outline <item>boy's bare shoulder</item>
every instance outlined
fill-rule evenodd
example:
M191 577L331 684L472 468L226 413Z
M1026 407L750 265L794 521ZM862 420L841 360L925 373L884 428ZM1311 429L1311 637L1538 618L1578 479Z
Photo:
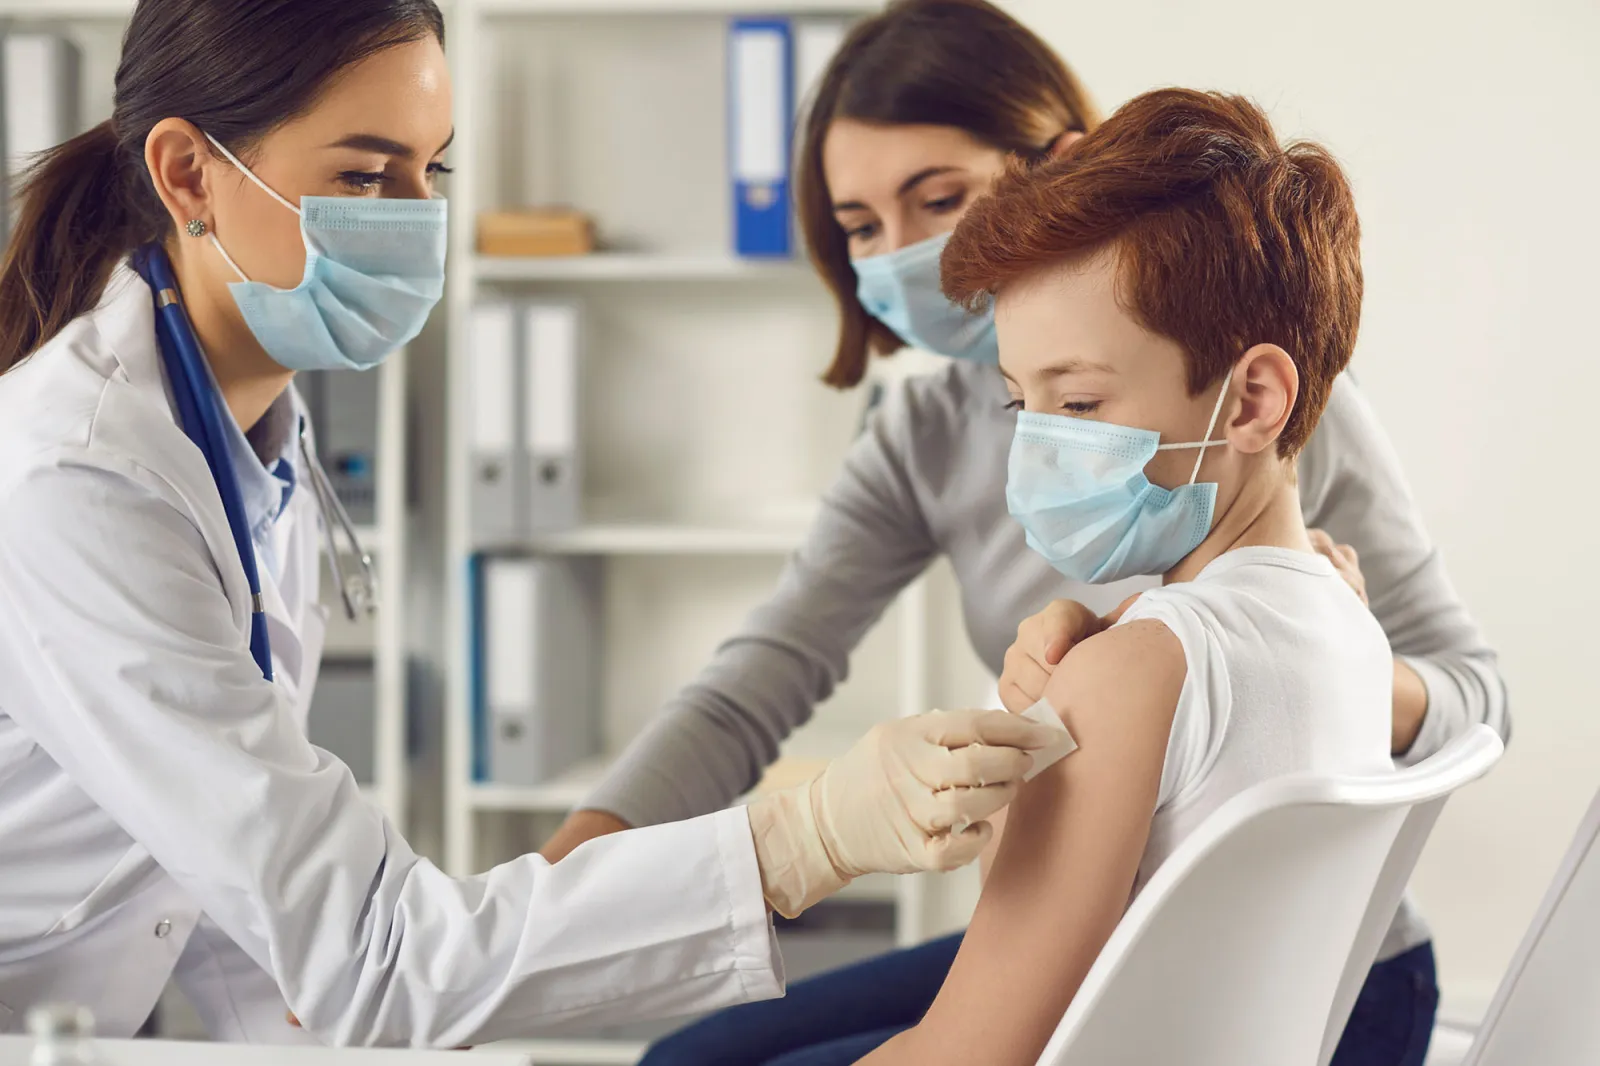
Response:
M1167 625L1155 619L1138 619L1113 627L1075 646L1055 671L1043 696L1060 715L1082 745L1080 730L1097 730L1104 721L1121 721L1131 725L1130 716L1153 717L1170 725L1188 669L1182 643Z

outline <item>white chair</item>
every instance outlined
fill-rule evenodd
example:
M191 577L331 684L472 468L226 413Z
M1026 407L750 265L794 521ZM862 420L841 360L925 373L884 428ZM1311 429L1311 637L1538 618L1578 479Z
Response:
M1375 960L1383 939L1391 924L1415 866L1448 797L1446 793L1433 801L1416 803L1403 822L1370 899L1337 989L1324 1034L1319 1066L1329 1066L1362 987Z
M1596 794L1493 999L1461 1066L1593 1066L1600 1061L1600 796Z
M1223 806L1171 855L1136 899L1099 956L1042 1054L1038 1066L1314 1066L1334 1001L1369 912L1375 886L1407 860L1395 847L1416 806L1441 804L1452 792L1487 772L1504 750L1496 733L1480 725L1419 766L1369 778L1288 777L1254 787Z

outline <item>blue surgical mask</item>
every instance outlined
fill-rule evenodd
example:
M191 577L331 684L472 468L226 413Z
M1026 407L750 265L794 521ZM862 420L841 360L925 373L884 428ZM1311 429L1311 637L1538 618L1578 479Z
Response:
M221 144L208 136L212 145L240 171L281 205L299 215L306 256L303 278L294 289L285 290L248 279L212 233L211 242L241 280L228 285L248 327L269 356L281 366L294 371L371 368L418 335L443 292L447 229L447 202L442 199L417 200L306 196L297 208L262 181Z
M1068 578L1099 585L1135 576L1163 574L1203 542L1211 528L1217 491L1216 483L1195 483L1207 448L1227 443L1210 440L1231 382L1231 371L1222 388L1202 442L1160 444L1158 432L1051 414L1020 413L1008 464L1007 501L1010 513L1024 528L1028 545ZM1201 449L1188 483L1171 491L1151 483L1143 470L1159 451Z
M940 258L950 235L945 234L881 255L851 261L858 279L857 297L864 308L911 346L943 355L986 364L998 364L998 351L992 309L975 315L948 301L941 289Z

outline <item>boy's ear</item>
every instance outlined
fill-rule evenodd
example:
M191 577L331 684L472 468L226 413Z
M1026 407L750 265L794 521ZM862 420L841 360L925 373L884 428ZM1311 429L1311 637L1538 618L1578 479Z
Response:
M1226 436L1233 448L1248 454L1256 454L1275 444L1294 410L1299 388L1298 373L1293 361L1285 350L1274 344L1261 344L1248 349L1234 369L1230 389L1239 405L1226 425Z

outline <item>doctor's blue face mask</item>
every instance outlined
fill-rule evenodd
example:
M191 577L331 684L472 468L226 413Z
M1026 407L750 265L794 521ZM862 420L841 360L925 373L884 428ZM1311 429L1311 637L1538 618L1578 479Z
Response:
M1162 444L1158 432L1060 415L1020 412L1009 459L1007 502L1010 513L1024 528L1028 545L1068 578L1087 583L1108 583L1135 576L1164 574L1201 544L1211 529L1218 485L1196 482L1207 449L1228 443L1211 439L1231 382L1231 369L1222 386L1202 441ZM1199 449L1189 483L1170 490L1150 483L1144 469L1159 451Z
M240 280L228 285L249 329L272 360L289 370L369 369L418 335L443 292L447 229L447 202L438 197L424 200L305 196L298 208L266 184L209 134L211 146L274 200L299 216L306 257L303 279L294 289L284 290L249 279L228 254L213 232L211 242Z
M891 252L851 261L858 280L857 296L864 309L913 347L948 356L997 366L998 350L992 309L975 315L948 301L941 289L940 258L951 234L946 233Z

